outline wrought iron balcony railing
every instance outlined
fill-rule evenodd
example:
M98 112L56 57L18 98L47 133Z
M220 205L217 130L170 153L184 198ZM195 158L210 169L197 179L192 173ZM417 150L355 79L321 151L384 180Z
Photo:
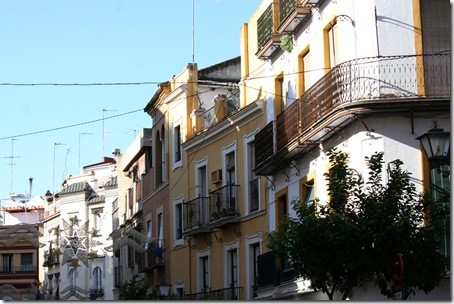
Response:
M202 233L207 230L209 222L208 213L209 197L199 197L183 204L183 234L187 235L192 234Z
M210 227L215 228L219 225L223 225L225 223L239 220L240 215L238 207L238 199L237 192L239 185L229 184L209 193L210 199L210 204L209 208L210 216Z
M291 33L295 31L303 24L308 20L311 15L311 8L307 6L304 0L279 0L279 21L280 25L278 29L278 33Z
M0 268L0 274L36 274L37 272L37 267L29 264L25 264L25 265L16 266L6 265L2 265L4 266Z
M165 248L164 239L157 239L150 243L147 243L145 246L146 251L145 255L145 259L146 263L143 270L145 272L153 270L151 269L159 268L163 267L165 262L164 255Z
M257 23L257 28L258 50L256 54L259 58L269 58L280 45L280 36L277 32L278 22L279 24L279 18L277 13L277 9L275 9L275 4L271 3L265 10L262 15L258 18Z
M240 290L241 292L242 287L229 287L231 288L226 288L222 289L212 290L205 292L195 293L189 294L185 294L182 296L182 300L239 300Z
M263 254L262 254L257 257L257 269L258 273L256 291L267 287L280 285L282 283L291 281L296 279L296 275L293 269L290 268L286 262L282 259L278 262L279 258L275 255L273 251L269 251Z
M386 56L362 58L349 61L336 66L303 94L300 99L295 101L278 116L275 122L271 122L255 136L256 144L256 166L255 173L259 175L271 175L289 164L296 150L304 151L306 144L310 142L309 131L313 132L318 128L324 128L323 122L336 115L348 116L365 108L398 106L404 102L403 108L436 105L437 101L450 99L451 81L451 69L450 53L427 55ZM346 120L338 119L330 126L335 127Z

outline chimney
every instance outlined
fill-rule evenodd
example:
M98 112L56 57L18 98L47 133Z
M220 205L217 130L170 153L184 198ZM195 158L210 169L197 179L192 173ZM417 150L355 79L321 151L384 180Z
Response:
M29 177L29 199L33 198L32 197L32 191L33 177Z
M204 117L205 109L203 108L199 108L194 110L193 110L191 114L190 114L192 125L192 134L195 135L196 135L202 132L204 128Z
M214 99L215 107L214 112L215 110L215 122L218 123L224 119L227 115L227 104L226 95L224 94L217 94Z

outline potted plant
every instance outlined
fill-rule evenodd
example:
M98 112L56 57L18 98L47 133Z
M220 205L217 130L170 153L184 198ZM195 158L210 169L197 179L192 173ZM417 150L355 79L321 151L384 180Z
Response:
M281 41L280 45L281 49L290 53L293 49L294 45L293 40L293 36L288 34L284 34L286 35L282 35L280 39Z

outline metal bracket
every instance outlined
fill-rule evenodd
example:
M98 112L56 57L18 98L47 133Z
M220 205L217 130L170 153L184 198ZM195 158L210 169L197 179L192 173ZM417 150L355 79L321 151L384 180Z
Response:
M289 175L285 172L286 171L282 169L281 171L286 177L285 181L288 182L289 182Z
M367 125L365 123L358 115L352 114L351 114L353 118L358 119L363 125L367 131L366 135L368 136L372 136L371 135L370 133L374 131L373 129L369 129Z
M291 161L290 163L297 171L296 176L299 176L300 174L300 170L299 169L294 162L295 161Z
M343 21L347 20L351 22L352 26L355 26L355 23L353 19L350 16L343 14L336 16L335 20L337 21L340 20L338 21Z
M273 181L269 178L267 177L269 176L263 175L272 185L271 190L274 191L275 189L275 185Z

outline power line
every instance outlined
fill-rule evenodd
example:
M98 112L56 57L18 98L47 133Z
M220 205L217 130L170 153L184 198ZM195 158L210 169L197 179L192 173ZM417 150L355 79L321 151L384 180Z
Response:
M141 85L158 84L161 82L110 82L112 83L106 82L108 83L0 83L0 86L118 86L137 85Z
M81 86L79 87L88 86L117 86L140 85L147 85L154 84L158 85L162 83L157 81L151 81L147 82L105 82L83 83L10 83L6 82L4 83L0 83L0 86ZM272 78L279 76L277 75L269 75L253 77L247 77L265 65L263 64L247 75L243 76L244 79L251 80L259 79ZM290 73L282 74L282 76L286 76L298 74L308 73L317 71L330 69L332 68L321 68L317 69L299 71ZM193 82L183 81L181 82L173 82L176 83L189 84Z
M37 134L50 132L74 127L97 122L107 119L110 119L118 117L127 115L141 111L143 111L143 109L137 109L139 110L135 110L107 117L90 121L75 124L49 129L38 131L32 132L16 135L4 137L1 137L0 140L11 139L11 138L22 137L31 135L35 135Z

